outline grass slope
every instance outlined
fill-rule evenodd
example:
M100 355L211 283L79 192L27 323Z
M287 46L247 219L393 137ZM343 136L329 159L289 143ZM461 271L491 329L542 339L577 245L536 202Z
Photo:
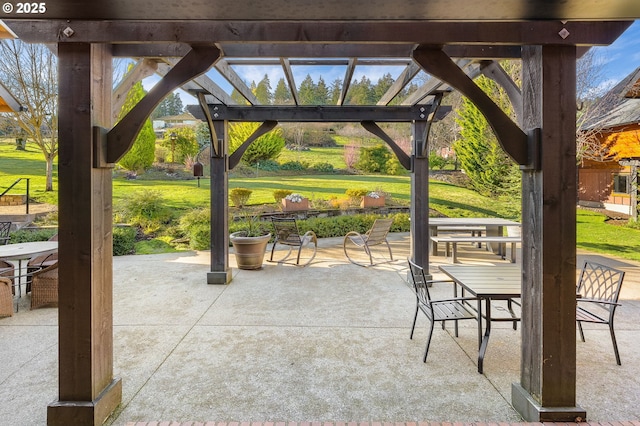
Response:
M352 175L331 175L281 176L275 175L256 178L230 178L230 187L244 187L254 190L249 204L275 204L272 193L276 189L288 189L314 199L344 198L346 189L359 188L370 190L382 190L390 194L394 203L405 205L410 203L410 176ZM493 216L518 219L520 212L520 199L494 199L481 196L472 191L441 182L430 181L430 207L447 216L454 217ZM577 216L577 247L589 251L609 254L640 261L640 230L608 224L604 215L580 209ZM45 192L45 164L42 154L34 144L27 144L27 151L17 151L13 139L0 140L0 193L19 178L30 178L30 195L39 202L57 203L57 192ZM186 210L209 205L209 179L202 179L200 188L195 180L127 180L123 178L114 178L113 185L114 203L122 202L134 192L153 190L159 191L165 199L168 206L175 210ZM311 164L325 160L318 152L309 151ZM25 185L22 181L10 193L24 193ZM57 188L57 161L54 165L54 188ZM150 253L162 248L146 247Z

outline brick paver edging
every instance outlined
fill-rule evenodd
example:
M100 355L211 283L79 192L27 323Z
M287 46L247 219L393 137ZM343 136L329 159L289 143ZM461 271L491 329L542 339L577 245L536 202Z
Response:
M124 426L640 426L640 421L597 422L584 422L580 423L562 422L529 423L523 422L519 423L493 422L488 423L434 422L326 422L217 422L213 421L201 422L180 422L170 421L156 422L128 422Z

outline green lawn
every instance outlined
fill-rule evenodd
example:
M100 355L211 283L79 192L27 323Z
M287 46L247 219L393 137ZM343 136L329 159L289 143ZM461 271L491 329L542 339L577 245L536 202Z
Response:
M276 203L272 194L275 189L286 189L303 194L312 200L319 199L344 198L346 189L382 190L390 195L394 203L408 206L410 198L410 176L352 175L336 175L270 176L261 175L257 178L232 178L229 183L230 188L245 187L254 190L249 203L255 205ZM520 199L495 199L481 196L472 191L442 182L430 181L430 207L447 216L454 217L493 216L519 219L520 209ZM609 254L640 261L640 230L605 223L606 216L580 209L577 216L577 245L580 249ZM115 177L113 181L114 203L121 202L137 191L156 190L162 194L170 208L176 210L186 210L196 207L203 207L209 204L209 179L202 179L198 188L196 180L127 180L122 177ZM12 140L0 141L0 193L20 177L31 179L30 194L36 201L56 203L57 192L44 193L45 179L45 165L42 154L34 145L28 143L26 151L17 151ZM24 182L20 184L9 193L24 193ZM309 156L311 164L320 162L322 157L316 153L317 157ZM54 166L54 188L57 188L57 162Z

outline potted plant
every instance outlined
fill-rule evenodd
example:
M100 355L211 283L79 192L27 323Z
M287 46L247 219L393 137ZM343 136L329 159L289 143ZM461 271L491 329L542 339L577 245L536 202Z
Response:
M233 246L237 264L239 269L252 270L261 269L267 245L271 237L271 233L265 230L260 226L260 222L257 215L255 216L246 215L242 222L243 229L230 234L230 240Z
M362 197L361 206L362 208L373 207L385 207L385 199L384 195L380 194L381 193L375 191L371 191Z
M284 198L282 200L283 211L291 211L308 210L309 206L309 202L307 198L303 197L301 194L293 193L288 195Z

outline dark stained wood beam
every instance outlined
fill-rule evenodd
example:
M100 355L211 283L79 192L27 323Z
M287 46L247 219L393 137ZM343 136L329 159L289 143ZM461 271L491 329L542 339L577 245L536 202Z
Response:
M39 43L55 43L69 41L99 43L120 43L137 42L160 43L184 43L193 44L206 42L225 43L248 43L252 42L275 43L323 43L345 45L353 43L418 44L445 45L450 44L549 45L603 45L610 44L631 25L631 21L578 22L572 21L565 24L559 21L511 22L452 22L404 21L321 21L317 22L299 21L169 21L165 15L162 21L68 21L68 16L60 20L38 20L36 24L28 20L3 19L4 23L16 33L23 41ZM69 38L64 35L66 28L74 32ZM569 34L565 39L560 36L564 28Z
M218 120L258 122L270 121L285 122L359 122L364 121L387 122L401 122L424 121L428 120L431 106L427 105L420 105L408 107L398 106L314 106L237 106L209 105L212 116ZM198 105L187 105L188 111L198 119L205 119ZM441 108L442 114L446 115L449 110ZM436 117L436 121L442 117L440 113Z
M156 61L149 59L143 59L138 61L132 69L126 74L124 78L113 91L112 100L112 110L111 115L114 123L120 113L130 89L138 82L151 75L157 71L158 65Z
M339 44L315 43L298 44L282 43L227 43L219 45L226 58L274 58L288 55L293 58L315 58L348 58L352 57L371 58L408 58L416 47L415 43L398 44L374 43L365 44L361 43ZM471 44L469 45L447 45L442 49L451 57L463 57L483 59L514 58L521 58L520 46L496 46ZM167 50L171 51L173 45L169 45ZM118 52L125 48L119 47ZM115 45L119 46L131 46L129 45ZM131 56L141 56L139 55L127 55Z
M491 127L504 151L514 159L519 165L529 165L529 144L527 135L491 100L487 94L483 91L438 47L421 46L414 53L414 60L424 68L426 72L437 77L454 87L473 102L484 115Z
M224 0L192 1L176 2L172 0L94 0L89 7L79 7L78 0L57 0L46 4L46 9L34 16L24 17L16 12L5 14L5 18L58 19L81 20L86 19L123 20L127 19L142 20L236 20L243 19L256 21L277 19L288 20L304 20L311 22L326 20L438 20L455 21L484 20L519 21L528 20L546 20L633 19L640 16L640 5L634 0L607 0L606 8L600 0L567 0L560 2L545 0L506 0L491 2L471 2L467 0L432 0L427 3L408 0L395 0L391 8L387 0L343 0L325 1L321 0L292 2L288 0L274 0L256 3L252 0L237 0L230 2Z
M278 125L278 122L274 121L265 121L250 136L230 155L229 160L229 169L235 168L240 161L242 156L252 143L259 138L270 131Z
M230 97L221 87L205 74L201 74L190 81L182 85L181 88L197 97L197 93L205 91L204 92L212 95L219 101L215 103L222 103L230 105L235 105L238 103ZM159 64L157 74L163 77L168 73L170 69L178 63L179 58L166 58Z
M136 106L107 133L107 149L105 163L110 164L117 162L130 148L135 140L136 136L153 110L165 96L186 82L207 71L215 61L219 59L220 51L212 46L193 46L192 51L179 62L176 66L172 68L162 80L156 84Z
M101 425L122 400L122 381L113 376L113 306L112 169L92 167L94 153L91 141L94 127L107 128L111 123L112 72L109 46L93 46L82 43L66 43L58 48L59 86L59 186L58 191L59 221L58 356L59 373L57 398L47 406L47 426L82 425Z
M300 105L299 98L297 88L291 67L290 60L287 58L280 58L280 62L291 94L295 105Z
M260 103L251 90L238 74L235 71L223 58L215 64L215 67L226 80L252 105L260 105Z
M483 61L480 66L482 74L493 80L502 87L503 87L511 103L519 123L522 123L523 117L523 104L521 91L512 79L498 62L494 61Z
M229 251L228 202L229 198L227 157L228 139L228 121L214 121L210 131L213 136L211 152L216 154L210 156L210 171L211 175L210 194L210 211L211 215L210 238L210 271L207 275L207 284L228 284L232 279L232 272L229 266Z
M124 44L112 44L113 57L136 58L156 58L177 57L181 57L187 54L191 49L190 44L182 43L128 43Z
M352 79L355 68L358 61L356 58L351 58L348 63L343 80L341 91L337 104L339 106L344 104Z
M523 49L523 75L524 125L526 129L541 129L540 169L524 169L522 180L522 342L520 383L512 383L512 404L527 422L578 422L587 419L585 411L576 405L576 328L575 324L576 284L576 214L577 174L575 132L576 60L576 47L556 46L528 46Z
M378 102L377 105L388 105L406 86L417 75L421 69L419 65L412 61L407 66L394 82L391 86Z
M437 78L432 77L400 103L403 105L415 105L419 103L429 96L430 96L439 91L452 91L451 87ZM471 79L475 78L479 72L477 66L476 68L472 67L472 61L465 59L460 59L455 62Z
M361 123L362 127L371 133L375 135L385 142L391 149L394 153L398 159L401 165L407 170L411 170L411 161L409 155L405 153L389 135L374 122L372 121L362 121Z

